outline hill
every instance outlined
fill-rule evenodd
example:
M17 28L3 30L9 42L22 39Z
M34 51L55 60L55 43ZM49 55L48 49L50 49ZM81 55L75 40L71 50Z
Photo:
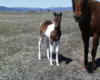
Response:
M3 11L7 12L6 11L12 12L13 11L14 12L19 11L23 12L32 11L71 11L73 9L70 7L56 7L44 8L32 8L20 7L9 7L11 8L8 7L0 6L0 11L2 12Z

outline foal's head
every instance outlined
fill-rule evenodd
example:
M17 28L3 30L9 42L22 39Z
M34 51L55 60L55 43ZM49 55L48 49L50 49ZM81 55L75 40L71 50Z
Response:
M54 18L55 26L56 28L60 27L61 22L62 12L58 13L54 12Z

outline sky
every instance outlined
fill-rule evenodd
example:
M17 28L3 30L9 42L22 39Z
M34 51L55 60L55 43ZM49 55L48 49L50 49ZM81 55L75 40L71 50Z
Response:
M71 5L71 0L0 0L0 6L13 7L35 7L42 8L55 7L70 7Z
M71 1L73 0L0 0L0 6L13 7L30 7L34 8L35 7L42 8L55 7L71 7L72 6L72 2ZM100 0L97 0L99 1L100 1Z

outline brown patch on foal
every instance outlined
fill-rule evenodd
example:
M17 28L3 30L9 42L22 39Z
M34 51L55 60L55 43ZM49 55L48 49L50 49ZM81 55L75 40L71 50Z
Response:
M50 24L52 24L52 22L50 21L46 21L42 23L39 30L40 30L40 35L43 35L47 29Z
M61 31L60 30L56 30L56 29L52 31L50 37L52 45L54 43L52 42L59 40L61 36Z

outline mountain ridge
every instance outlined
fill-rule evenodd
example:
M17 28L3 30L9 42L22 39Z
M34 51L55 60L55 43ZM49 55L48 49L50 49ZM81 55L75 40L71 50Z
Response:
M72 9L72 7L55 7L43 8L33 8L21 7L10 7L0 6L0 12L4 11L8 11L12 12L13 10L13 12L18 11L23 11L21 12L26 11L71 11Z

